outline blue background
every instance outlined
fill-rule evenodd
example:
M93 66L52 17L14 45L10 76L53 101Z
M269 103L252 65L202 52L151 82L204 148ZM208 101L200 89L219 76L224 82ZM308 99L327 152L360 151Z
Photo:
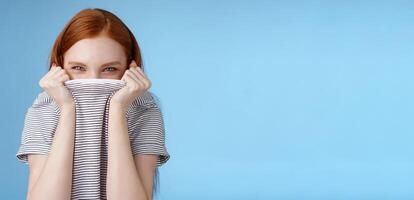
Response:
M17 1L1 2L0 29L2 84L1 133L0 199L24 199L27 185L28 168L17 161L15 155L18 150L25 112L41 89L37 83L47 70L47 59L54 41L69 19L80 10L86 7L107 9L121 18L135 34L142 50L146 72L153 84L151 90L160 100L166 127L166 146L172 158L160 169L160 192L157 199L414 199L413 127L414 101L414 58L414 1L157 1Z

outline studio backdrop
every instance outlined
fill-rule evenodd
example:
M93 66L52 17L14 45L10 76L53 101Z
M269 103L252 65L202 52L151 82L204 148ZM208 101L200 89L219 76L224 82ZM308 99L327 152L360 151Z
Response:
M175 200L190 199L206 200L219 199L298 199L354 199L414 199L413 125L414 103L414 44L414 1L307 1L303 0L287 1L168 1L151 1L1 1L0 6L0 45L0 60L2 68L1 131L0 199L25 199L28 180L28 166L21 163L16 156L20 146L26 112L41 91L39 80L47 71L48 57L55 39L70 17L84 8L104 8L118 15L133 32L141 48L146 74L152 82L150 91L163 114L165 126L165 147L170 156L168 161L159 167L159 192L155 199Z

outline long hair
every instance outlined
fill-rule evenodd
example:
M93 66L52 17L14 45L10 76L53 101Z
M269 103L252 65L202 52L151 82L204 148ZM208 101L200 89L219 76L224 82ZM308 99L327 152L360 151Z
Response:
M56 39L50 54L49 69L50 70L53 63L63 67L65 52L73 45L80 40L97 36L103 33L119 43L123 48L127 57L127 68L129 68L129 63L134 59L136 63L144 71L140 49L134 36L127 26L114 14L105 10L97 8L87 8L80 11L74 16L73 16L60 33ZM155 170L153 185L153 195L157 194L159 185L159 172L157 167Z
M92 38L101 34L104 34L116 41L122 46L124 51L127 56L127 68L129 67L129 63L133 60L135 60L136 64L143 69L140 49L134 36L127 26L114 14L105 10L97 8L88 8L80 11L74 16L73 16L60 33L56 39L50 54L49 69L50 70L53 62L59 66L63 66L65 52L73 45L80 40L88 38Z

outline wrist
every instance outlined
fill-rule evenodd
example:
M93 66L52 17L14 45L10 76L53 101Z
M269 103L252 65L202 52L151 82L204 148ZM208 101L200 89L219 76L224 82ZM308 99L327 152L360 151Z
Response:
M126 108L124 104L120 102L114 101L111 100L110 103L110 105L109 109L112 110L119 110L125 112L126 110Z
M61 103L63 104L60 104L60 106L61 108L66 107L70 107L68 108L75 107L75 103L74 99L67 101Z
M63 112L70 112L75 110L75 104L73 103L74 104L70 103L72 104L65 104L60 106L60 110Z

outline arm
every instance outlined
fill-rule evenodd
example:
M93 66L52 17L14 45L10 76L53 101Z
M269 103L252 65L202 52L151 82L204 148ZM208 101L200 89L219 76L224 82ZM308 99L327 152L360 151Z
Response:
M48 156L40 155L28 155L28 161L30 170L29 181L29 185L27 199L31 200L42 199L40 200L53 199L70 199L71 195L72 177L73 153L75 129L75 106L73 105L62 107L58 126L54 137L52 146Z
M134 158L135 163L138 173L141 178L143 182L146 193L149 200L152 200L153 196L152 197L153 184L153 180L157 163L158 155L135 155Z
M142 183L136 167L134 161L129 139L127 123L125 112L125 108L121 105L112 102L109 107L108 132L108 164L106 185L107 187L107 197L109 200L116 199L147 200L149 199L145 191L143 183Z

